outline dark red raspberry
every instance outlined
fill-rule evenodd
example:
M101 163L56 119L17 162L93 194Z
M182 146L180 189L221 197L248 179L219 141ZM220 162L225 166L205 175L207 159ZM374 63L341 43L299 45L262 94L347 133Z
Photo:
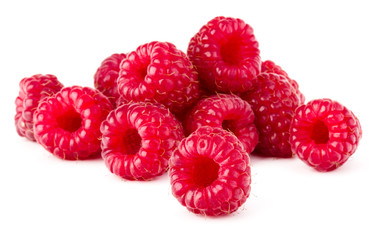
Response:
M254 123L255 117L251 107L248 103L235 95L223 94L219 94L200 100L198 103L192 110L188 118L186 126L188 133L191 133L202 126L220 127L235 134L243 145L247 153L252 152L257 144L258 140L258 134Z
M306 163L319 171L331 171L337 168L346 162L349 157L356 151L359 141L362 136L362 130L358 119L351 111L336 101L329 99L317 99L309 102L305 105L300 106L297 110L293 119L290 131L290 139L293 151L301 159Z
M113 173L121 177L131 180L148 180L156 176L163 174L167 169L170 156L183 137L183 133L181 125L167 108L159 104L145 103L142 102L123 105L112 111L101 125L102 139L102 155L108 168Z
M278 65L276 65L273 61L267 60L263 62L262 63L261 68L261 72L272 73L274 73L279 74L284 76L296 90L296 91L299 96L300 101L300 105L305 103L305 97L299 90L299 86L297 82L289 77L287 73Z
M184 53L176 48L173 44L166 42L152 42L138 47L136 51L131 52L127 56L121 63L121 68L118 83L119 93L128 101L132 100L136 102L143 101L153 102L162 104L169 108L173 113L177 113L194 104L199 99L199 84L197 80L197 74L192 64Z
M113 54L104 60L101 65L97 70L94 76L94 85L96 89L97 89L109 98L110 102L114 105L120 95L119 96L117 85L117 80L119 76L120 66L121 61L126 58L126 54L120 53L122 54Z
M63 159L70 160L85 159L100 152L101 133L100 128L101 123L106 117L111 110L112 106L107 97L97 90L86 87L72 86L74 87L66 87L62 89L56 94L41 101L34 115L34 131L37 142L54 155Z
M199 74L199 78L203 83L206 88L213 92L223 92L228 93L235 92L235 93L247 91L253 88L256 82L256 77L260 71L261 60L260 60L258 44L254 35L252 27L247 24L241 19L222 17L216 17L203 26L200 30L190 41L188 49L188 55L192 62L196 67Z
M19 95L15 100L16 108L15 123L18 134L32 141L36 141L35 140L33 129L33 116L36 109L40 101L41 100L58 92L63 86L54 75L47 75L37 74L27 78L22 79L19 84L20 88Z
M239 140L232 134L220 128L214 128L207 126L198 129L188 137L182 140L170 159L170 168L169 173L173 195L178 199L178 201L190 211L199 214L213 216L229 214L237 210L246 200L250 193L250 187L251 179L249 161L249 157Z
M284 76L272 73L261 73L257 79L256 89L242 95L243 99L250 103L255 114L255 124L259 134L259 142L255 149L257 152L267 156L280 157L292 157L291 147L289 141L289 129L294 113L300 102L299 97L294 88Z

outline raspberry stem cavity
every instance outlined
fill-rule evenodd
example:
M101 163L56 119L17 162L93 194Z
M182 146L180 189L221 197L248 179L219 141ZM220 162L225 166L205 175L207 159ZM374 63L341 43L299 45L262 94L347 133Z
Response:
M193 175L192 173L193 178L193 182L199 187L206 187L210 185L216 180L218 176L219 166L215 161L209 158L197 158L193 170Z
M78 113L72 108L63 114L60 114L56 119L58 126L64 130L72 133L73 132L77 131L81 126L82 124L82 120L80 114Z
M235 65L235 66L240 64L243 57L242 52L241 53L242 46L241 39L237 37L234 36L221 46L220 51L221 56L224 62L229 64L230 65Z
M313 139L314 140L316 144L326 144L329 140L329 131L327 126L323 121L319 120L313 124L311 132L311 139Z
M141 146L141 138L138 133L136 129L128 129L123 135L122 140L125 152L125 154L129 155L133 155L137 153L140 150Z

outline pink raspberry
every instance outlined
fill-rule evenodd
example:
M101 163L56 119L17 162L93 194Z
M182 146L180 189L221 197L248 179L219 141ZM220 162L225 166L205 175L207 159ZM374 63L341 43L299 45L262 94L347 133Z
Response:
M255 149L255 151L267 156L280 157L292 157L291 146L289 142L289 131L291 122L294 115L295 109L299 106L300 100L296 90L283 75L280 75L272 73L261 73L257 79L256 89L242 95L242 98L250 104L255 114L255 123L256 127L259 132L259 142Z
M172 155L170 162L170 168L169 173L173 194L182 205L192 212L210 216L225 215L235 211L245 202L250 193L251 173L250 175L249 157L239 140L232 134L220 128L214 128L207 126L198 129L188 137L182 140Z
M362 131L360 123L356 116L348 109L336 101L329 99L317 99L309 102L305 105L300 106L296 111L290 130L290 139L293 151L302 160L310 166L319 171L331 171L339 167L346 162L351 155L356 151L359 141L362 136Z
M119 76L120 66L121 61L126 58L126 54L123 53L119 54L113 54L104 60L101 65L97 70L94 76L94 87L108 97L111 103L115 106L116 102L120 95L119 96L117 85L117 80Z
M73 86L71 87L65 87L55 94L42 100L36 110L34 117L34 129L36 141L42 145L47 150L56 156L66 160L86 159L100 152L101 133L100 128L101 123L112 109L112 106L107 97L97 90L86 87Z
M199 99L199 85L197 79L197 74L187 56L181 51L177 49L173 44L166 42L151 42L138 47L136 51L129 53L125 59L121 62L120 68L120 74L118 80L118 86L119 92L123 97L129 101L133 101L137 102L142 101L161 103L170 109L174 113L178 113L191 106Z
M283 75L290 83L295 89L297 94L299 95L300 102L299 106L300 105L305 103L305 97L299 90L299 86L297 82L289 77L287 73L279 66L274 63L273 61L267 60L263 62L262 63L261 68L261 72L270 73L275 73L281 75Z
M256 77L260 72L261 59L260 61L258 43L254 35L252 27L247 24L241 19L222 17L216 17L203 26L200 30L190 41L188 49L188 55L192 62L196 67L199 74L199 78L203 83L204 87L213 92L235 93L244 92L254 88L256 81Z
M15 123L16 129L19 135L28 139L35 142L33 127L33 116L36 109L40 101L45 98L54 94L60 90L63 86L54 75L47 75L37 74L27 78L22 79L19 84L20 88L19 95L15 100L16 108Z
M132 103L123 105L112 111L101 125L102 139L102 155L109 170L113 173L121 177L131 180L149 180L164 173L167 169L169 159L171 154L183 137L183 133L181 125L170 112L170 111L160 104L144 103Z
M235 134L243 145L247 153L249 153L253 151L258 142L258 135L256 127L254 123L255 117L250 105L239 97L235 95L219 94L200 100L192 110L189 115L186 126L188 133L191 133L200 127L203 126L220 127Z

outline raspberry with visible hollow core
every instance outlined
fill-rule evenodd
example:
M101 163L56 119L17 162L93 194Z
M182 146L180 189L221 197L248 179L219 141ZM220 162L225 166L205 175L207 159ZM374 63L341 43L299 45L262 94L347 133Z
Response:
M199 79L203 82L204 87L213 92L236 93L248 91L254 88L256 81L256 77L260 72L261 60L260 60L258 44L254 35L252 27L245 23L243 20L229 17L216 17L203 26L195 36L190 41L187 52L190 59L197 69L199 75Z
M252 152L257 144L258 140L258 135L256 127L254 123L255 117L251 107L248 103L236 95L222 94L218 94L213 96L205 98L199 101L189 114L186 126L188 133L191 133L202 126L220 127L233 133L240 141L243 145L247 153Z
M170 109L172 113L178 113L191 106L199 99L199 84L197 80L197 74L192 64L184 53L176 48L173 44L166 42L152 42L139 46L136 51L129 53L125 59L121 62L118 83L119 94L129 101L139 102L143 101L163 104Z
M164 173L167 169L170 156L183 137L183 131L181 125L170 112L167 108L159 104L145 103L132 103L123 105L112 111L101 125L102 139L102 155L109 170L113 173L123 178L131 180L149 180Z
M94 87L108 97L111 103L115 106L116 102L120 95L118 92L117 84L117 80L119 76L120 66L121 61L126 58L126 54L123 53L119 54L115 53L117 54L113 54L104 60L103 61L100 66L97 70L94 76Z
M262 62L261 68L261 72L272 73L274 73L279 74L284 76L296 90L296 91L299 96L300 101L299 105L304 104L305 102L305 97L299 90L299 86L297 82L289 77L287 73L278 65L276 65L273 61L269 60L265 60L267 61Z
M35 141L33 129L33 116L36 109L40 101L45 98L54 94L60 90L63 86L54 75L46 74L48 75L37 74L27 78L22 79L19 84L20 89L19 94L15 101L16 107L15 124L17 132L20 136L25 137L31 141Z
M177 198L178 201L190 211L199 214L210 216L226 215L236 211L246 200L250 193L251 185L250 187L251 179L249 161L249 157L239 140L232 134L220 128L214 128L205 126L198 129L188 137L182 140L170 158L170 166L169 173L173 195Z
M97 90L86 87L73 86L71 87L65 87L55 94L41 101L34 115L34 129L36 141L42 145L47 150L56 156L66 160L75 160L88 158L100 152L101 133L100 128L101 123L112 109L112 106L107 97Z
M242 95L242 98L250 104L255 114L255 124L259 134L259 142L254 151L267 156L278 157L292 157L292 153L291 146L289 142L289 132L290 126L294 113L300 102L299 96L294 88L284 76L273 73L261 73L257 79L256 89Z
M346 162L351 155L356 151L359 142L362 136L362 131L360 123L356 116L348 109L336 101L329 99L317 99L309 102L305 105L300 106L296 111L290 130L290 139L293 151L302 160L310 166L319 171L331 171L339 167Z

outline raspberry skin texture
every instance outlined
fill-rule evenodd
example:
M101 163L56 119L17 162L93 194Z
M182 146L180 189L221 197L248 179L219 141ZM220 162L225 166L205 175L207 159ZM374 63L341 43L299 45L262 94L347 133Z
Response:
M33 129L33 116L36 109L40 101L41 100L58 92L63 86L54 75L46 74L48 75L37 74L30 77L24 78L20 81L19 85L20 89L19 94L15 101L16 108L15 123L16 128L17 132L20 136L25 137L31 141L35 141Z
M246 200L250 193L251 185L251 179L249 161L249 156L245 151L242 145L234 135L220 128L214 128L207 126L200 128L186 138L182 140L170 159L170 168L169 173L171 184L173 194L180 203L193 213L211 216L227 215L237 210Z
M261 73L257 79L257 89L242 95L242 98L245 100L251 105L255 115L255 124L259 134L259 142L255 149L255 152L267 156L288 158L292 156L291 146L289 142L289 130L294 113L300 102L299 97L294 88L284 76L272 73Z
M252 27L240 19L227 17L216 17L203 26L199 31L190 41L187 52L190 59L196 68L203 86L212 92L233 93L238 93L247 91L253 88L256 82L256 76L260 73L261 63L259 46L254 34Z
M41 101L34 115L34 130L36 140L47 150L57 157L67 160L77 160L90 158L100 153L101 134L100 129L101 122L107 117L108 113L112 110L112 106L108 98L99 91L88 87L73 86L63 88L56 94Z
M300 92L298 82L290 78L286 72L278 65L274 63L274 62L270 60L265 60L267 61L262 62L261 68L261 72L271 73L275 73L284 76L296 90L296 91L299 96L300 101L300 105L305 103L305 95Z
M343 165L356 150L359 142L362 136L362 129L359 121L353 113L344 106L337 102L330 99L317 99L309 102L305 105L300 106L296 111L290 130L290 140L294 153L302 160L310 166L319 171L325 172L334 170Z
M117 80L119 76L120 66L121 61L126 58L126 54L123 53L119 54L115 53L105 59L97 70L94 76L94 87L108 97L111 103L115 106L116 102L120 95L119 94L117 86Z
M149 180L164 173L167 169L170 156L183 137L183 131L181 125L167 108L160 104L156 104L140 102L123 105L112 111L101 125L102 139L102 156L108 169L113 173L123 178L130 180Z
M115 103L117 108L118 107L129 103L132 101L129 101L124 98L120 96L116 101Z
M171 43L154 41L140 46L134 51L128 54L126 58L121 62L118 83L118 89L120 94L129 101L139 102L142 101L156 103L161 103L171 110L172 113L176 114L191 106L197 102L199 98L199 84L197 80L197 73L185 53L179 50Z
M231 132L238 138L243 145L247 153L251 153L254 149L258 142L258 135L256 127L254 123L255 117L251 107L248 103L236 95L222 94L218 94L213 96L200 100L189 115L186 126L188 133L191 133L199 128L199 127L204 126L218 127Z

